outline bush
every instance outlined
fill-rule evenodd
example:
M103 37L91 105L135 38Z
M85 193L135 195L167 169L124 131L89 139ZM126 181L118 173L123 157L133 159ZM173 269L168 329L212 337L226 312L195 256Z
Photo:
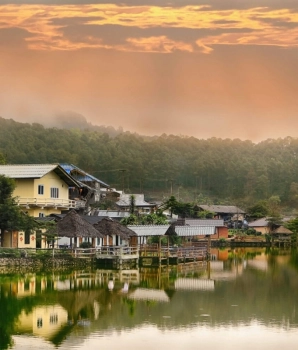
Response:
M92 248L92 243L88 242L83 242L80 244L80 248Z

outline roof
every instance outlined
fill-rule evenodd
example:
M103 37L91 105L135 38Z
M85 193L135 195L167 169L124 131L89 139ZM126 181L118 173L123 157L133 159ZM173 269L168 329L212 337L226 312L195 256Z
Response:
M123 225L118 222L113 220L110 218L103 218L101 221L94 225L94 227L98 232L104 236L108 236L117 235L123 238L123 239L127 239L132 236L136 236L136 233L127 227Z
M149 203L144 200L144 194L133 194L133 195L135 199L135 207L154 207L155 205L156 204ZM130 205L130 201L132 194L122 194L119 201L118 200L115 204L120 207L129 207Z
M198 236L213 235L215 232L215 227L213 226L176 226L175 229L176 234L181 237L194 236Z
M248 226L251 227L266 227L268 226L268 222L266 217L264 217L249 223Z
M281 226L271 232L271 234L279 234L290 235L294 233L292 231L288 229L283 226Z
M217 213L232 214L245 214L245 211L235 206L214 205L213 205L199 205L199 208L213 212Z
M92 225L93 225L97 223L102 220L102 217L89 215L82 215L78 214L79 216ZM51 217L56 218L60 220L64 218L67 214L51 214L50 218Z
M100 183L100 185L107 187L109 187L109 185L102 181L92 175L89 174L83 170L72 164L62 163L59 165L69 174L77 180L83 182L92 182L94 181Z
M58 164L15 164L13 165L0 165L0 174L14 179L23 179L25 178L30 179L34 179L41 178L47 174L53 171L66 183L71 186L81 187L79 183L71 176Z
M137 236L146 236L144 237L153 236L160 236L165 235L166 232L170 226L171 225L128 225L130 226L126 226L137 234Z
M95 216L108 217L114 218L118 218L122 219L122 218L130 216L130 213L126 211L120 211L102 210L96 210L94 213Z
M185 225L188 226L209 226L222 227L226 226L224 224L224 220L222 219L185 219Z
M99 233L94 227L73 210L68 213L57 223L58 236L63 237L105 237Z

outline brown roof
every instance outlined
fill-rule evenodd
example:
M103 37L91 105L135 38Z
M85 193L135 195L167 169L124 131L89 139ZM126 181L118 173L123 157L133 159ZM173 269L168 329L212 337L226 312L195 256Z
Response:
M288 235L293 234L293 232L283 226L281 226L271 232L271 234L284 234Z
M78 214L77 214L75 210L72 210L62 219L57 223L58 236L63 237L103 237L96 229Z
M101 221L94 225L94 228L101 234L105 236L110 235L108 236L117 235L121 237L121 238L126 239L132 236L137 236L136 233L125 226L116 221L115 221L110 218L103 218Z

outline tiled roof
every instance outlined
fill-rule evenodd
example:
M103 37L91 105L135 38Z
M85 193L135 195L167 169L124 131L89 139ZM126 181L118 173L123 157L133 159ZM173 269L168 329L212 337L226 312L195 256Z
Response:
M128 225L130 226L126 226L133 231L139 236L146 236L144 237L151 236L160 236L165 235L166 232L170 226L171 225Z
M235 206L214 205L213 205L199 205L200 208L204 210L206 210L217 213L234 214L243 214L246 212L241 209Z
M16 164L14 165L0 165L0 174L14 179L34 179L41 178L50 172L53 171L66 183L70 186L74 186L81 187L79 183L71 176L58 164Z
M213 226L176 226L175 229L176 234L181 237L194 236L198 236L213 235L215 232L215 227Z
M135 207L152 207L156 205L154 204L149 203L144 200L144 194L133 194L133 195L135 198ZM119 201L116 202L116 206L117 205L121 207L129 207L131 202L130 199L132 195L130 194L122 194Z
M57 164L18 164L16 165L0 165L0 174L12 178L16 179L19 178L40 178L42 177L53 170L59 165Z
M101 210L96 210L93 215L105 217L118 218L122 218L127 217L131 214L129 212L121 211L102 210Z
M249 223L248 226L251 227L266 227L268 226L268 222L266 217L264 217Z
M224 220L222 219L185 219L185 225L188 226L208 226L223 227L224 225Z

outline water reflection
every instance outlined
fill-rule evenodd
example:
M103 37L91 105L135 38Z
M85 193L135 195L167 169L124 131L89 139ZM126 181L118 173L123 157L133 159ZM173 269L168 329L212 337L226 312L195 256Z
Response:
M175 338L177 333L181 335L172 346L177 349L183 337L190 348L196 348L197 341L202 342L204 332L213 332L205 346L214 346L220 333L223 338L233 329L237 330L245 328L245 335L254 334L256 343L261 333L271 338L277 334L289 341L294 332L297 341L298 337L297 329L298 319L296 315L298 279L298 256L296 251L290 251L240 248L232 250L213 250L211 262L164 267L157 269L146 268L119 271L111 270L75 271L65 274L60 273L17 275L0 275L0 349L7 349L10 345L14 349L24 348L25 344L40 344L44 348L49 347L72 348L83 349L95 346L93 341L99 341L112 349L120 349L125 337L132 344L140 339L136 347L153 348L155 341L153 334L164 344Z

